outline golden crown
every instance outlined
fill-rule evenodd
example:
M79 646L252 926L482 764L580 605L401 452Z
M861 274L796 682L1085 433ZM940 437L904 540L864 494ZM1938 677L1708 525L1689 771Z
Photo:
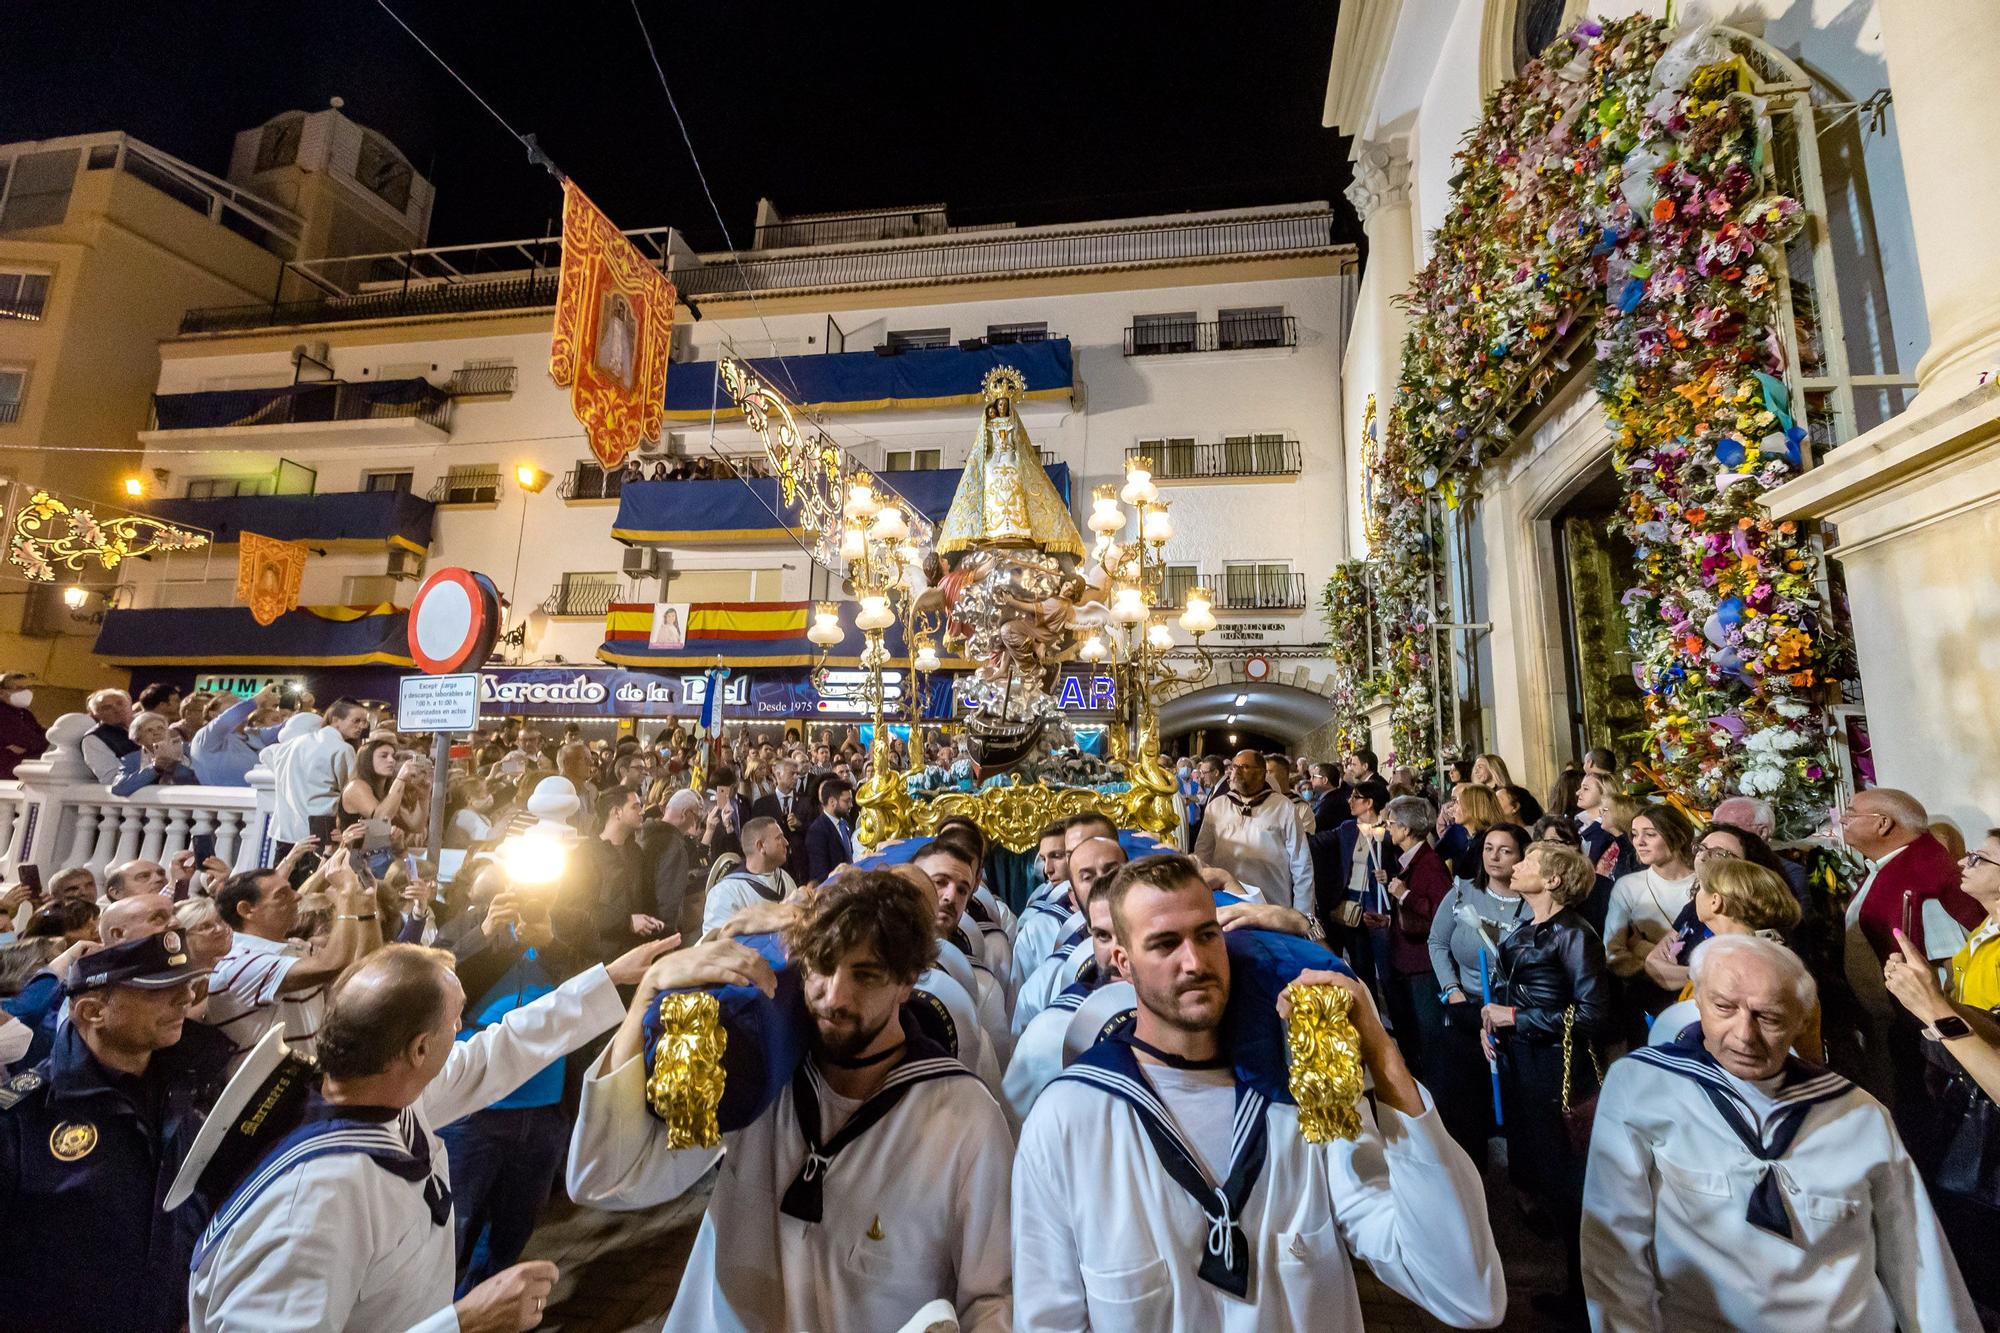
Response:
M1017 400L1026 394L1027 388L1023 374L1012 366L997 366L986 375L983 382L984 399L990 403L1004 399Z

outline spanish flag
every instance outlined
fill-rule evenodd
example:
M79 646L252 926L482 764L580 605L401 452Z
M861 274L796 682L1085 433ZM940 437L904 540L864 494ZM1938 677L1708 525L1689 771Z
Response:
M773 641L799 638L806 632L809 603L729 602L692 604L686 636L688 640L751 641Z

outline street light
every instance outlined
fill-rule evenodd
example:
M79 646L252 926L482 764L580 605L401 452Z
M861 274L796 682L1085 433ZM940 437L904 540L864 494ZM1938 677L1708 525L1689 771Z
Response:
M136 475L124 477L123 488L126 495L134 499L143 497L145 490L145 485L143 479Z
M514 471L515 480L523 491L529 493L540 493L547 485L552 478L552 474L526 463L518 465Z
M62 596L66 606L72 610L80 609L88 599L89 593L83 586L74 584L64 589Z
M517 529L517 543L513 574L508 588L509 620L518 606L518 581L524 537L528 495L540 493L552 478L551 474L529 463L521 463L514 468L514 477L522 492L521 515ZM525 659L527 652L524 642L520 656Z

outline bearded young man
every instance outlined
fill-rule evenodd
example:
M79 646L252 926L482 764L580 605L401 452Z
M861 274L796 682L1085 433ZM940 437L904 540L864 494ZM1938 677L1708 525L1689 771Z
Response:
M1351 1255L1363 1259L1383 1283L1456 1327L1491 1327L1504 1315L1505 1294L1479 1177L1402 1061L1361 984L1344 975L1307 970L1293 985L1339 985L1350 992L1363 1065L1374 1081L1355 1141L1305 1142L1295 1107L1271 1102L1237 1076L1220 1027L1230 994L1230 961L1211 889L1189 857L1163 854L1128 864L1105 891L1116 936L1112 959L1138 993L1135 1021L1093 1046L1043 1091L1024 1127L1014 1175L1015 1330L1145 1330L1176 1333L1362 1329ZM1289 1017L1289 987L1277 1005Z
M575 1201L603 1208L647 1208L682 1196L721 1161L710 1202L666 1327L670 1331L765 1329L895 1329L939 1297L952 1302L962 1328L1006 1333L1012 1316L1007 1252L1010 1139L1000 1107L976 1076L903 1023L902 1006L938 954L933 905L920 889L893 872L847 871L819 889L782 933L787 957L802 970L811 1055L770 1109L715 1148L672 1149L645 1104L644 1020L663 990L776 983L762 955L729 939L677 953L648 977L611 1047L586 1078L567 1178Z

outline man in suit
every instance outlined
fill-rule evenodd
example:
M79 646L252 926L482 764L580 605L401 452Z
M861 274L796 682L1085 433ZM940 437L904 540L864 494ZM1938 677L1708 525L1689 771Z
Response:
M1198 760L1195 766L1197 792L1188 800L1189 846L1199 835L1202 819L1209 803L1225 790L1224 782L1227 765L1222 756L1210 753Z
M853 784L837 777L830 777L822 782L819 791L820 816L807 827L807 871L810 882L821 882L839 866L852 862L854 856L852 818L855 800Z
M1846 843L1875 866L1851 899L1846 914L1845 974L1864 1018L1862 1033L1864 1063L1856 1079L1887 1104L1907 1134L1911 1115L1924 1104L1922 1039L1918 1024L1889 996L1881 976L1885 961L1900 952L1896 936L1900 931L1916 952L1936 966L1950 959L1984 918L1983 908L1960 888L1960 868L1928 829L1928 814L1918 799L1899 789L1875 788L1858 791L1841 813L1841 833Z
M709 777L708 786L710 807L701 838L710 860L725 854L742 855L741 828L749 817L748 804L737 794L738 774L734 768L725 765L717 767Z
M1349 817L1346 800L1352 789L1340 776L1335 764L1323 761L1313 763L1307 768L1305 796L1313 806L1315 829L1335 828Z
M769 818L775 821L786 836L790 848L786 868L795 881L802 883L807 879L808 864L805 832L814 821L818 811L808 799L799 777L798 764L793 758L788 757L777 760L773 772L773 790L756 800L750 807L751 818Z

